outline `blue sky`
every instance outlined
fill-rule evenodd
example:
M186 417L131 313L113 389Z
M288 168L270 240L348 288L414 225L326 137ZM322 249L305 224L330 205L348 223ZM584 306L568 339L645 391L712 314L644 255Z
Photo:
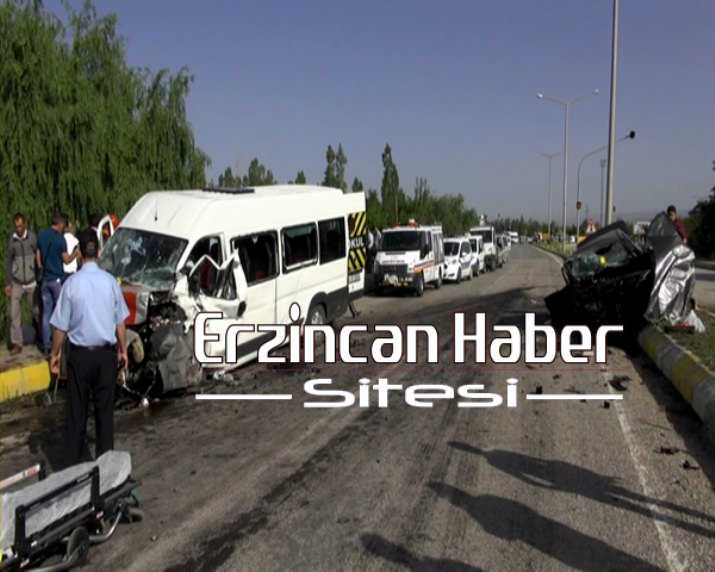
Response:
M586 153L608 143L612 0L460 0L424 1L392 0L324 1L169 0L125 1L94 0L100 14L117 12L130 65L173 71L186 65L195 78L186 106L198 144L213 160L208 175L215 178L228 166L243 173L255 156L284 183L304 169L310 183L322 180L327 144L342 144L348 157L347 178L359 177L367 188L379 188L382 174L381 155L386 142L391 145L403 188L411 194L416 177L425 177L436 193L463 193L468 205L491 215L547 218L548 161L536 152L563 150L564 107L535 97L538 90L566 100L599 88L601 93L571 106L569 158L569 217L575 218L577 164ZM686 212L715 185L715 44L712 40L715 5L711 0L622 0L620 6L617 120L618 137L634 128L638 136L617 146L615 188L616 213L655 211L673 203ZM600 154L584 161L581 179L582 202L597 216L601 181ZM561 221L562 161L553 160L552 217Z

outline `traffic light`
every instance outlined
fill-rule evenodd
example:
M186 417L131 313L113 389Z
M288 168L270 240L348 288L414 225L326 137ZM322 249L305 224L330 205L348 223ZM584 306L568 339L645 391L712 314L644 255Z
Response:
M582 203L581 201L577 201L576 205L576 209L579 210L582 208Z

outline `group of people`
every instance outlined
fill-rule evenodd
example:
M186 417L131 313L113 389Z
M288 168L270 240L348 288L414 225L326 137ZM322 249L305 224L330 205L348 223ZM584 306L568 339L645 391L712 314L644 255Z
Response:
M51 220L51 225L37 235L29 228L24 214L18 212L13 218L15 230L10 237L7 248L5 293L10 299L10 354L20 353L23 349L22 315L21 311L22 299L26 300L32 314L36 319L39 313L38 327L42 346L46 357L49 357L51 346L51 333L50 318L58 299L62 285L68 276L76 272L79 255L78 243L74 226L69 223L68 216L62 213L56 213ZM39 303L35 302L39 293Z
M127 346L124 322L129 312L116 278L96 265L100 252L99 215L91 218L92 227L73 234L66 214L58 213L53 216L50 226L37 236L28 226L26 217L20 213L14 216L15 230L9 240L7 253L6 294L11 300L11 354L21 353L23 344L21 312L21 302L24 297L34 309L35 292L39 288L41 299L41 324L42 344L52 372L59 377L62 362L66 364L67 380L65 461L68 466L81 462L86 453L85 433L90 398L94 405L96 432L96 456L114 448L113 415L116 382L119 369L127 367Z
M22 328L22 301L25 300L37 325L38 335L42 349L47 358L50 354L52 333L50 319L58 300L62 286L67 279L77 271L80 258L79 241L77 237L77 229L65 213L54 213L50 226L37 235L28 225L26 216L18 212L13 218L14 230L9 239L7 247L5 293L10 299L10 353L14 355L22 352L24 339ZM97 234L102 215L93 215L90 221L91 229Z

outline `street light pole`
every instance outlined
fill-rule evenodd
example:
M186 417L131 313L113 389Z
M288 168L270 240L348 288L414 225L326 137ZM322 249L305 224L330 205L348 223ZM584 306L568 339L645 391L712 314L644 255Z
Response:
M600 211L600 224L602 228L604 225L604 188L605 168L608 161L604 158L600 160L601 172L601 188Z
M614 0L613 9L612 55L611 68L610 114L609 133L608 164L607 194L606 207L606 223L610 224L612 220L614 193L613 187L615 148L616 104L616 86L617 78L618 26L619 0Z
M566 225L567 203L568 171L568 145L569 123L569 109L572 104L585 98L591 95L598 95L599 89L594 89L591 93L582 95L578 97L568 100L546 95L542 93L537 93L538 99L546 99L564 105L565 111L564 149L563 180L563 200L562 223L562 248L565 252L566 238Z
M585 159L606 149L610 146L606 145L586 154L581 160L579 164L578 170L577 181L577 204L580 203L580 188L581 168ZM626 140L635 138L636 132L632 130L628 134L616 141L616 144ZM577 234L578 234L578 229L580 226L580 212L577 205Z
M538 152L541 155L549 159L549 176L548 199L548 232L550 242L551 240L551 225L552 221L551 214L552 213L551 208L552 184L552 159L557 156L561 154L561 152L552 153Z

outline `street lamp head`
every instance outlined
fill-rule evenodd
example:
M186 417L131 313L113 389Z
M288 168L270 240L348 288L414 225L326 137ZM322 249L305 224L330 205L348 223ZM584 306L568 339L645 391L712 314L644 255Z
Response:
M631 132L630 130L629 137L630 139L634 139L636 135L636 132L632 130Z
M540 92L536 94L536 97L540 99L543 99L544 98L544 94Z
M597 90L597 88L592 91L593 96L594 95L598 95L600 93L598 88Z

